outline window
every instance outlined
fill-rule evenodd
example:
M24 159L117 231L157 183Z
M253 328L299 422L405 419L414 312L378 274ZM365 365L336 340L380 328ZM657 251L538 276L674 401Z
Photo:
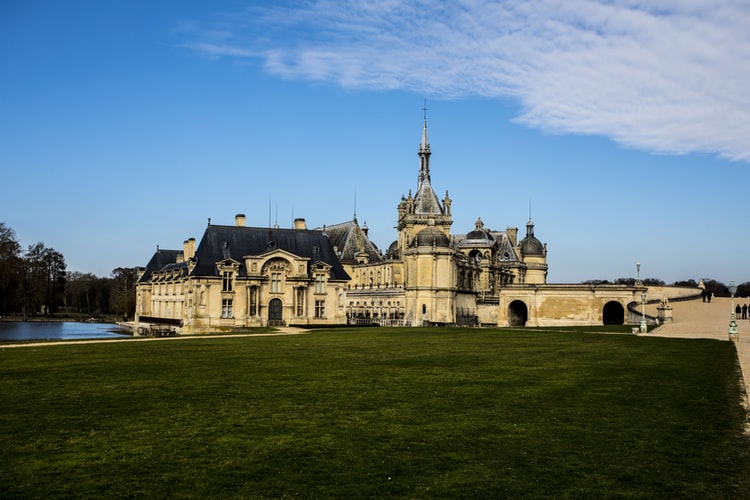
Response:
M305 290L302 288L298 288L297 291L296 303L297 309L297 316L303 316L304 312Z
M232 318L232 299L222 299L222 310L221 317L224 318Z
M324 318L325 316L325 301L323 300L316 300L315 303L315 318Z
M222 291L227 292L231 292L232 290L232 274L234 274L230 271L223 271L222 276Z
M257 315L257 287L251 287L249 291L249 316L253 316Z
M281 293L281 272L271 272L270 277L270 293Z
M316 274L315 277L315 292L316 294L320 294L325 293L325 275L323 274Z

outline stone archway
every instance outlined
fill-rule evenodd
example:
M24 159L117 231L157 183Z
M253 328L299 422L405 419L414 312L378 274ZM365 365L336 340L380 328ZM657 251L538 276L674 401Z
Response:
M283 309L282 302L279 298L274 298L269 302L268 311L268 326L278 326L283 325Z
M519 300L514 300L509 304L508 309L508 318L509 326L513 327L518 326L525 326L528 319L528 309L526 305L523 301Z
M623 325L625 321L625 309L618 301L609 301L604 305L602 313L603 315L603 325Z

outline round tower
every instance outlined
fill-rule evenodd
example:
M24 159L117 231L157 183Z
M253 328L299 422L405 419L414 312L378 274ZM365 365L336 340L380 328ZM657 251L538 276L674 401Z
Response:
M534 224L530 218L527 224L527 230L526 237L519 242L519 255L526 267L525 280L525 284L546 284L546 280L548 269L546 258L547 252L546 244L542 244L534 235Z

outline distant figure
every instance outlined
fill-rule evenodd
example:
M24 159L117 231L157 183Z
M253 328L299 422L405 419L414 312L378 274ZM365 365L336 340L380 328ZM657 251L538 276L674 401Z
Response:
M735 315L736 317L740 317L742 313L742 309L740 305L738 304L735 309Z
M742 309L742 319L747 319L747 316L748 308L747 304L743 304Z
M706 303L707 293L705 289L702 289L701 296L702 298L702 302Z
M711 301L712 295L713 295L712 291L709 290L706 292L707 296L707 302L710 303Z

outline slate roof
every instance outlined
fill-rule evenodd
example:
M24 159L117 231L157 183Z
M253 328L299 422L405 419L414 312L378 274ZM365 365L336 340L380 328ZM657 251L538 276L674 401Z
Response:
M514 248L507 236L507 233L503 232L493 232L491 233L497 242L498 253L501 261L517 261L519 260Z
M326 226L324 230L333 246L338 250L338 256L341 262L350 263L354 264L358 262L355 255L364 251L368 256L369 263L381 263L383 259L381 254L377 247L368 238L358 224L357 219L330 226Z
M442 208L437 196L434 192L428 179L427 178L420 182L414 199L415 209L414 213L422 215L430 214L434 214L438 215L442 214Z
M195 253L196 267L191 271L192 276L218 276L217 262L229 258L242 263L239 273L241 277L247 275L244 265L244 257L260 255L276 249L280 249L304 258L308 258L310 263L323 262L331 266L331 280L350 280L333 250L333 246L326 235L320 231L310 230L213 225L208 225Z
M524 256L544 256L545 253L544 246L534 235L534 224L530 219L527 224L527 235L519 244L520 247Z
M421 246L448 247L450 246L450 239L441 231L434 227L428 227L423 229L418 233L413 241L412 240L411 246Z
M500 231L488 231L484 231L489 238L485 239L475 238L475 231L465 234L455 234L451 235L453 242L460 248L482 248L495 247L500 260L506 262L515 262L519 260L515 250L508 237L506 232Z
M139 282L149 282L153 273L165 270L170 270L176 267L185 266L185 263L177 263L178 257L182 256L184 250L175 250L157 249L147 265L144 273L139 280Z

